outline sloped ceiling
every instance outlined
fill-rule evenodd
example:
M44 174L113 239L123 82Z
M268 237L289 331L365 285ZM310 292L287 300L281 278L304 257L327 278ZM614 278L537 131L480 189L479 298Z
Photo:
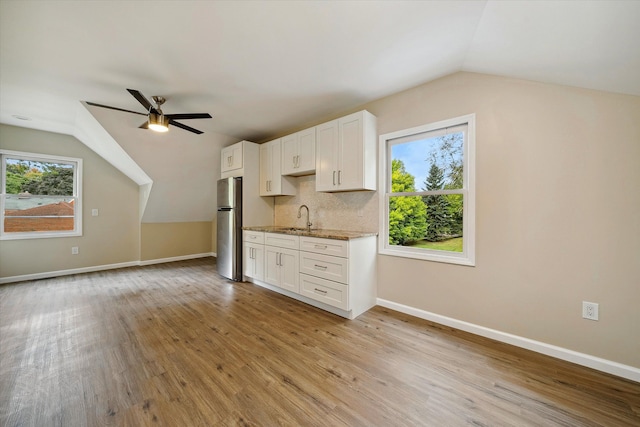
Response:
M84 144L112 152L110 161L139 184L155 182L145 215L149 221L199 220L207 216L199 206L186 213L165 199L194 180L171 167L159 167L165 160L191 156L185 163L201 172L208 165L215 169L205 179L216 179L215 155L221 146L240 139L260 141L362 104L458 71L480 72L635 95L640 95L640 2L634 1L295 1L195 1L129 2L27 1L0 1L0 123L79 135ZM174 128L165 136L137 129L141 116L84 106L80 101L90 101L138 111L143 109L124 89L136 88L149 97L160 94L168 99L164 112L210 112L215 119L184 121L206 133L199 136ZM191 199L198 193L213 205L209 187L186 191L184 198ZM95 130L91 120L95 120L108 134L107 138Z

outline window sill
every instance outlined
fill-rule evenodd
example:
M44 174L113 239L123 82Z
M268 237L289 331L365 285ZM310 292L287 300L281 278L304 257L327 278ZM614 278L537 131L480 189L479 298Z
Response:
M0 241L19 240L50 238L81 237L83 232L75 231L71 231L69 232L47 232L11 233L5 233L0 236Z
M420 260L454 264L475 267L475 259L465 254L452 252L436 251L431 251L423 249L419 249L419 250L401 247L383 247L385 248L379 248L378 254L383 255L410 258Z

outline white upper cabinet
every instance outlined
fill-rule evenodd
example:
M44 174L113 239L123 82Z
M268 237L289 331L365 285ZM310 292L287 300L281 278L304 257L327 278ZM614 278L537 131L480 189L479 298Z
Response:
M296 193L295 183L290 178L282 176L281 169L281 138L273 141L266 143L260 145L260 196L295 195Z
M244 141L242 141L221 149L221 174L223 178L231 176L240 176L243 174L239 172L243 167L243 151ZM234 171L238 171L239 174L234 174Z
M295 176L311 174L315 173L316 135L316 128L314 127L282 138L282 174Z
M326 192L365 190L376 190L376 117L366 111L361 111L315 127L316 129L316 190Z

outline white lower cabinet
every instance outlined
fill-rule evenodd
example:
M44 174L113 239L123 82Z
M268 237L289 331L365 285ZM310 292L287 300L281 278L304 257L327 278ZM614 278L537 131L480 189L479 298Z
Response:
M299 263L299 237L295 235L291 235L275 233L264 233L265 253L265 273L264 282L292 292L298 293L299 289L299 279L298 275Z
M345 310L349 310L348 289L348 285L304 274L300 274L300 294L326 304Z
M265 274L264 281L269 284L273 285L292 292L299 292L298 271L298 250L289 249L271 246L265 246Z
M275 233L245 232L245 259L249 260L249 265L245 265L245 276L252 278L254 283L268 287L292 297L347 318L353 319L375 305L377 296L376 267L376 236L370 236L347 240L331 239ZM250 256L260 253L259 248L263 248L264 275L259 277L260 269L257 261Z
M344 258L300 251L300 273L315 276L329 280L331 280L345 284L348 284L349 274L348 276L349 262L348 258Z
M347 240L328 239L314 237L300 236L300 295L338 309L345 313L336 313L352 319L366 311L376 304L377 294L376 269L376 236L371 236Z
M243 236L244 245L243 252L243 272L244 276L253 278L257 280L264 280L264 232L244 231Z
M258 280L264 280L264 245L253 244L245 242L244 265L244 274L245 276L254 278Z

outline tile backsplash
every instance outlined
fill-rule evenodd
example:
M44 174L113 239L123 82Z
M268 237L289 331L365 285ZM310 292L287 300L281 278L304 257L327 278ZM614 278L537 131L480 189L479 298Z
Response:
M312 228L332 229L353 231L378 232L378 191L366 191L331 193L315 192L315 174L296 178L297 194L293 196L275 196L275 226L286 226L305 227L306 211L303 211L302 218L297 218L297 213L300 205L305 204L309 207Z

